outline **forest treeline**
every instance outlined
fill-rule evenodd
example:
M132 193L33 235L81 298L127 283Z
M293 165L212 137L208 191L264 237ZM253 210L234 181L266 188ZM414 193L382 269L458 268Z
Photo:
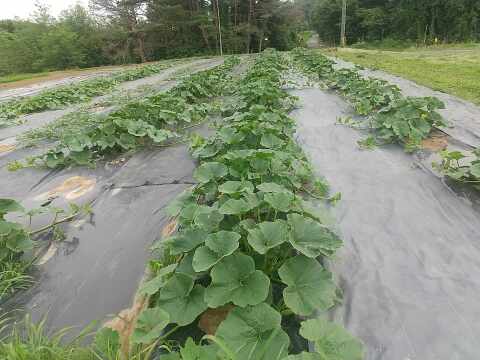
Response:
M410 41L419 45L444 42L448 43L455 42L480 41L480 0L347 0L347 21L346 32L348 44L352 44L362 41L368 42L388 39L393 40ZM302 0L307 20L312 28L319 33L324 42L331 44L339 44L339 37L342 0Z
M339 41L342 0L90 0L88 9L77 5L65 10L56 19L50 15L47 7L37 3L36 10L28 20L14 19L0 21L0 75L15 73L36 72L48 70L150 61L168 58L215 54L219 53L219 27L221 31L224 53L242 53L255 52L268 47L287 50L299 45L302 38L299 34L308 29L316 30L326 44L336 45ZM386 40L410 41L419 45L440 42L480 41L480 0L347 0L347 40L349 44Z
M49 15L49 9L38 2L35 11L28 21L16 19L0 21L0 74L30 72L77 67L89 67L110 64L141 62L167 58L219 53L219 25L220 21L224 53L242 53L255 52L268 47L286 50L298 45L298 33L305 25L302 10L292 2L281 0L90 0L88 9L78 5L63 11L57 19Z

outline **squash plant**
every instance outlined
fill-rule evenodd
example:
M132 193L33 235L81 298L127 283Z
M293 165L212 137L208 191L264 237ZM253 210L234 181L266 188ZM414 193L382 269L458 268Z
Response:
M17 117L23 114L28 114L53 109L57 109L67 105L84 102L94 97L104 95L112 91L113 88L122 82L134 80L153 75L161 71L170 66L170 63L161 63L140 66L133 69L122 70L111 75L84 81L59 87L51 90L46 90L37 95L8 101L0 104L0 127L14 124Z
M286 68L284 57L269 50L258 57L238 88L239 100L233 113L217 123L215 134L207 139L195 137L191 146L192 154L201 162L193 175L199 184L184 192L166 209L178 222L178 232L153 246L159 266L154 277L143 286L141 292L151 295L149 308L143 312L131 340L135 343L165 343L171 334L183 327L195 324L197 318L207 310L227 306L231 308L226 318L219 325L214 335L206 335L198 345L191 338L170 354L160 355L162 359L204 360L225 359L235 360L306 359L358 360L363 358L362 344L337 325L319 319L303 321L299 335L315 344L315 351L291 356L291 341L285 327L285 319L311 316L329 309L339 300L337 288L329 271L317 259L332 257L342 244L341 239L327 226L322 214L308 199L307 192L324 198L326 187L314 177L313 172L302 151L293 139L296 124L286 113L292 105L290 96L279 89L282 71Z
M37 235L53 229L53 234L58 236L60 232L58 225L65 222L69 221L82 214L90 213L89 205L79 206L71 203L68 213L61 209L50 207L45 207L31 210L27 212L18 202L12 199L0 198L0 301L17 290L26 288L32 283L32 279L28 274L33 262L30 254L33 249L35 244L33 240ZM53 216L53 221L49 224L39 229L30 229L19 223L7 220L6 216L12 213L21 213L31 219L34 216L46 212L51 212ZM60 214L64 214L63 218Z
M419 148L422 140L427 138L434 127L444 127L448 125L436 110L444 108L444 104L436 98L430 97L403 97L398 87L383 80L372 78L365 78L358 73L357 69L334 69L332 61L320 54L302 49L296 49L291 53L299 68L310 75L315 71L315 66L318 62L316 74L327 86L339 92L349 100L358 115L368 116L369 127L374 131L373 138L360 142L360 145L371 144L396 142L404 144L405 151L413 151Z
M441 163L433 163L433 166L443 174L454 181L471 185L475 190L480 190L480 149L475 149L473 152L474 159L469 161L467 155L459 151L449 151L448 149L440 152L441 159L442 159Z
M226 58L225 63L213 69L192 75L179 85L164 93L160 93L143 99L131 101L107 116L101 124L86 131L85 133L63 138L56 147L41 155L28 159L24 163L17 161L9 164L9 170L16 170L31 166L44 166L50 168L57 168L72 165L82 165L93 166L98 159L128 151L147 145L162 145L169 141L180 138L178 131L195 123L202 121L213 108L209 100L213 95L219 95L224 90L229 78L229 72L239 61L237 57Z

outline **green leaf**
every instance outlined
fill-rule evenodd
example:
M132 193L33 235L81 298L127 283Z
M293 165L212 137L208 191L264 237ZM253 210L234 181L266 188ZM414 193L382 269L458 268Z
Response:
M171 216L174 217L179 215L180 211L190 203L193 201L193 193L191 188L186 190L179 195L167 206L165 210L166 214Z
M352 336L342 327L334 323L321 319L313 319L302 322L300 330L300 333L302 337L315 343L315 348L317 352L324 354L324 358L331 360L362 360L364 357L363 345L360 341Z
M252 209L251 208L250 206L245 200L241 199L229 199L221 206L219 210L221 214L232 215L237 215L242 214L247 212Z
M181 232L176 235L164 240L165 244L169 246L172 255L176 255L180 254L184 252L188 252L204 242L207 236L207 234L204 230L200 229L189 228Z
M320 255L331 256L336 250L342 246L342 241L332 232L327 228L323 226L318 222L298 214L289 214L287 217L289 224L292 230L292 236L290 239L292 246L301 253L310 258L315 258Z
M212 279L210 286L206 290L205 299L210 307L215 308L231 302L239 306L255 305L265 300L268 294L270 285L270 280L262 271L256 270L254 260L250 257L241 253L237 253L224 258L217 264L213 268L210 275Z
M410 128L409 123L403 120L398 120L400 121L396 121L392 124L392 128L395 133L399 138L404 139L408 137L410 132Z
M263 183L257 186L257 188L258 190L269 193L279 193L288 192L290 191L283 186L276 183Z
M95 339L94 344L97 351L105 358L115 358L115 357L120 349L120 340L119 333L113 329L106 327L101 328L95 335Z
M32 249L35 243L30 239L30 235L23 229L18 230L14 230L9 233L6 238L6 245L10 250L18 253Z
M205 346L197 345L192 339L192 338L188 338L185 343L184 347L180 348L180 353L182 357L182 360L212 360L217 359L216 354L218 350L215 346L210 345ZM163 355L161 359L163 360Z
M69 156L76 164L81 165L90 165L91 163L91 155L90 151L86 150L82 151L74 151L70 152Z
M154 341L159 337L160 337L165 327L170 323L169 314L165 311L157 307L144 310L140 315L137 320L136 326L130 340L134 343L141 343L148 344Z
M143 284L139 291L140 294L147 295L152 295L156 293L161 287L163 287L166 281L165 277L175 271L177 265L176 263L167 266L160 269L155 277L148 281Z
M200 206L195 213L194 222L197 226L203 229L208 232L218 229L219 225L223 219L224 215L220 213L218 209L207 206Z
M137 146L136 137L132 135L126 133L122 133L118 139L117 142L124 150L128 150L133 149Z
M258 253L263 254L267 253L269 249L273 248L289 240L290 232L287 223L283 220L277 220L273 222L263 222L259 224L255 227L248 230L249 233L248 238L248 242Z
M302 352L302 353L294 355L290 355L282 359L283 360L325 360L325 357L321 355L318 353L310 353Z
M260 143L263 147L268 148L272 148L272 149L280 147L284 144L284 141L279 138L271 133L267 133L262 136Z
M286 305L295 313L299 315L308 316L317 310L326 310L330 308L335 304L336 294L336 287L332 280L332 275L320 265L317 260L303 256L303 254L287 260L278 271L280 277L283 282L288 285L283 291L283 297Z
M218 189L220 193L229 194L237 194L246 192L247 193L253 193L254 189L254 187L252 183L248 181L227 181L218 187Z
M182 259L178 265L175 272L187 275L195 279L200 275L195 272L192 265L194 253L189 253L185 255Z
M238 360L270 360L283 359L288 353L288 349L290 341L288 335L281 329L281 315L275 310L264 302L255 306L251 306L244 308L236 308L231 311L228 316L219 326L216 333L217 337L224 341L229 348L235 351Z
M176 273L172 276L161 290L160 295L157 301L157 305L169 314L170 322L183 326L192 323L201 313L207 309L207 305L204 301L204 295L205 289L200 285L194 285L194 280L188 275Z
M194 174L194 178L201 183L205 183L217 179L222 178L228 174L228 168L224 164L216 162L208 162L201 165L195 170Z
M152 140L155 143L160 143L165 141L166 140L175 136L175 134L170 131L164 129L148 128L147 131L148 135Z
M207 270L225 257L232 254L238 247L241 235L235 232L225 231L219 231L219 232L208 235L205 245L197 248L194 255L192 264L195 271L199 272Z
M12 199L0 198L0 217L10 212L19 212L24 211L24 208L16 201Z
M235 144L240 142L246 137L242 133L238 133L234 128L225 128L226 127L223 128L217 132L218 135L225 143L230 144Z
M20 230L21 228L20 224L15 223L6 221L0 218L0 237L8 235L12 230Z
M477 178L480 179L480 163L476 163L476 164L471 165L469 170L472 175Z
M282 192L280 193L269 193L265 194L264 199L271 206L278 211L285 212L289 212L287 211L291 210L292 204L294 200L295 199L293 193L288 193Z
M180 210L179 214L180 220L188 222L193 222L198 210L200 206L195 202L191 202L187 204Z

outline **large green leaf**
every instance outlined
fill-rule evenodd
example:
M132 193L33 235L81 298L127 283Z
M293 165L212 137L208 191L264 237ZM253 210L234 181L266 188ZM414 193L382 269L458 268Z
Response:
M217 337L224 341L227 346L235 352L238 360L282 360L288 353L288 349L290 341L288 335L281 329L281 315L275 310L265 303L261 303L255 306L251 306L244 308L236 308L231 311L228 316L219 326L216 333Z
M292 230L292 236L290 239L292 246L301 253L309 257L314 258L320 255L330 256L339 248L343 245L341 239L327 228L323 226L318 222L298 214L289 214L287 217L289 224Z
M15 229L9 233L6 237L6 244L7 248L14 252L18 253L32 249L34 247L34 243L31 239L29 233L23 229Z
M195 343L192 338L188 338L184 346L180 349L180 353L182 357L182 360L213 360L217 359L216 354L218 350L215 346L211 345L202 346ZM162 358L163 360L163 355Z
M472 175L477 178L480 179L480 163L472 164L469 170Z
M317 260L303 256L303 254L287 260L278 271L280 277L283 282L288 285L283 291L283 297L286 305L296 314L306 316L310 315L317 310L326 310L334 305L336 297L336 287L332 280L331 273L326 270L319 264Z
M265 194L264 199L268 204L272 206L275 210L283 212L287 212L292 209L292 204L295 198L293 194L291 193L284 192L280 192L278 193L269 193Z
M135 329L131 337L131 341L134 343L143 343L148 344L154 341L159 337L160 337L164 329L170 322L168 313L157 307L144 310L140 315L137 320Z
M200 182L200 183L204 183L208 182L212 180L221 178L227 175L229 169L224 164L216 162L208 162L201 165L195 170L194 174L194 178Z
M189 324L195 320L197 316L207 309L207 305L204 301L204 293L205 289L200 285L194 285L194 280L189 276L184 274L176 273L171 277L160 291L159 297L157 301L157 305L168 313L170 318L170 322L183 326Z
M241 199L228 199L219 209L220 213L228 215L237 215L242 214L251 210L251 206L245 200Z
M281 147L284 143L284 141L279 138L271 133L267 133L262 136L260 144L265 147L268 148L276 148Z
M302 322L300 332L301 336L310 341L314 342L316 351L324 356L325 359L332 360L362 360L364 357L363 347L362 343L351 335L342 327L334 323L321 319L313 319Z
M186 254L182 259L178 265L175 271L177 273L181 273L189 276L195 279L202 274L196 273L192 265L194 253L190 253Z
M210 307L215 308L231 302L239 306L255 305L265 300L268 294L270 285L270 280L262 271L256 270L254 260L248 256L240 253L236 253L222 259L219 263L215 265L211 271L212 282L206 290L205 299Z
M4 215L10 212L15 212L24 211L24 208L16 201L12 199L0 198L0 219Z
M139 291L140 294L147 295L152 295L156 293L159 289L165 285L166 281L166 276L172 273L177 268L177 263L166 266L159 270L155 277L148 281L143 284Z
M254 189L254 187L252 183L248 181L227 181L218 187L218 189L220 193L229 194L237 194L246 192L247 193L253 193Z
M192 202L193 194L193 192L191 188L186 190L179 195L165 208L165 212L169 215L173 217L177 216L180 212L187 204Z
M290 236L290 232L287 223L283 220L277 220L273 222L263 222L259 224L255 227L248 230L249 233L248 238L248 242L257 252L261 254L265 254L268 250L277 246L288 240Z
M194 255L192 264L195 271L199 272L207 270L225 257L232 254L238 247L241 235L235 232L227 231L219 231L219 232L208 235L204 246L197 248Z
M276 193L289 192L289 190L283 186L276 183L263 183L257 186L257 188L258 190L269 193Z
M176 255L184 252L188 252L204 242L208 234L202 229L197 229L189 228L182 232L165 240L165 244L169 246L172 255Z
M194 216L194 223L208 232L218 229L219 225L223 219L224 215L220 213L218 209L207 206L199 206Z
M10 222L3 220L0 217L0 237L8 235L11 231L16 230L20 230L21 228L21 226L20 225L16 223Z

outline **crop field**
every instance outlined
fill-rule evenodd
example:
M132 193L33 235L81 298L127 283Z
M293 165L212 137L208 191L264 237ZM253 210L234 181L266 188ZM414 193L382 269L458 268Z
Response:
M393 82L368 76L355 66L343 67L317 50L298 48L285 52L269 49L257 54L176 60L144 65L48 89L33 95L8 99L0 103L0 359L145 360L267 360L472 359L478 352L475 333L480 333L475 293L480 290L479 246L480 128L456 113L480 114L478 107L458 108L434 96L411 96ZM409 76L368 51L333 53L345 60ZM473 100L474 88L466 92L438 84L441 89ZM456 73L458 79L473 76L466 67ZM397 58L399 66L415 70ZM425 53L420 61L434 61ZM434 82L418 81L432 87Z

